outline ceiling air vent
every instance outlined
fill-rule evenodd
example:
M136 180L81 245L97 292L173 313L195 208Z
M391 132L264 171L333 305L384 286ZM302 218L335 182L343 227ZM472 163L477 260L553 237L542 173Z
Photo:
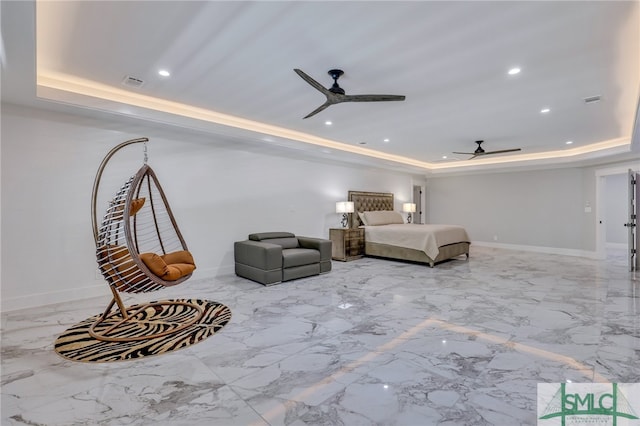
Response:
M122 84L126 86L139 88L140 87L144 85L144 81L141 79L136 77L130 76L125 76L122 82Z
M601 96L597 95L598 96L593 96L584 98L584 102L587 104L598 102L601 100Z

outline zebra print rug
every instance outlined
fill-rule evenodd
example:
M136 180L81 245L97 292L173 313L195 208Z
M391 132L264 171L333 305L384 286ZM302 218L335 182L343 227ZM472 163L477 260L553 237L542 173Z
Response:
M169 329L174 328L176 321L184 320L198 311L185 305L166 304L173 302L184 302L197 305L204 311L199 321L186 328L165 336L133 341L121 342L104 341L94 338L89 332L90 327L101 315L91 317L69 328L56 339L54 349L62 357L73 361L92 362L108 362L128 360L171 352L200 342L223 328L231 318L231 311L227 306L213 301L194 299L174 299L157 302L149 302L150 307L142 311L136 317L144 320L144 322L136 322L132 325L120 327L113 334L119 337L139 336L145 332L145 326L148 330ZM104 330L121 319L120 315L112 315L99 325L96 330ZM128 311L137 307L142 305L134 305Z

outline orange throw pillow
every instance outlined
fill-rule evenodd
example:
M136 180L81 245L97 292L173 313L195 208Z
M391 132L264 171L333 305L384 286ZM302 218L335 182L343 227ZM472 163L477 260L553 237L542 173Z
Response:
M140 198L132 200L130 208L130 216L134 216L143 206L145 202L145 198L143 197L144 198Z
M190 252L185 250L181 250L183 251L178 251L166 254L162 256L163 260L168 264L190 264L195 266L194 260Z
M189 264L183 264L179 263L177 264L172 264L167 266L168 272L163 278L168 281L174 281L180 278L192 273L195 268L195 265Z
M153 253L146 253L140 254L140 258L153 274L167 281L173 281L192 273L196 268L193 258L190 252L186 251L178 251L160 256Z
M166 263L161 257L154 253L140 253L140 258L150 271L155 275L162 278L163 276L169 272L168 268Z

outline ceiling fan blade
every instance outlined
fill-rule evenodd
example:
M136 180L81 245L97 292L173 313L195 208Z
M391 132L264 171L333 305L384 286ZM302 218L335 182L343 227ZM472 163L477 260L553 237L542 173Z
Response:
M336 102L332 102L328 99L326 102L316 109L304 117L302 118L305 119L311 117L322 111L331 105L335 103Z
M304 80L310 85L315 88L319 91L327 96L331 92L311 77L301 70L299 69L294 69L295 72Z
M521 151L520 147L515 149L509 149L493 151L485 152L484 155L495 154L512 152Z
M363 95L344 95L342 102L367 102L390 101L405 101L405 95L387 95L365 94Z
M470 152L452 152L453 154L470 155L477 155L476 153Z

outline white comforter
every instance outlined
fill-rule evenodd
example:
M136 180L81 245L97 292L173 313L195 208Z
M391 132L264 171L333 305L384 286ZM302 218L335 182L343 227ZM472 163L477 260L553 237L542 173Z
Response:
M455 225L411 224L387 224L389 225L369 226L364 226L365 232L365 241L369 242L409 248L422 251L431 259L436 259L439 253L439 247L460 242L469 242L469 238L466 231L463 227Z

